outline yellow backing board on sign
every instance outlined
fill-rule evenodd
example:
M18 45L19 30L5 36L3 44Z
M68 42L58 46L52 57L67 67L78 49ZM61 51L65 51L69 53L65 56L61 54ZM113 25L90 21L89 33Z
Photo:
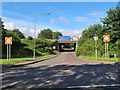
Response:
M103 42L110 42L110 36L108 35L103 35Z
M12 37L5 37L5 44L12 44Z

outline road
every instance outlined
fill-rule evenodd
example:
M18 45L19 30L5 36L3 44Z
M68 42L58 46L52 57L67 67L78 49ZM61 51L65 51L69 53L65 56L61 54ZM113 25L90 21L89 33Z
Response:
M80 58L76 57L74 52L62 52L59 56L52 59L47 60L37 63L20 67L9 68L3 69L2 74L2 87L7 89L8 88L66 88L70 86L79 86L94 85L115 84L119 83L120 80L118 80L118 65L114 63L103 62L99 61L95 61L87 60Z

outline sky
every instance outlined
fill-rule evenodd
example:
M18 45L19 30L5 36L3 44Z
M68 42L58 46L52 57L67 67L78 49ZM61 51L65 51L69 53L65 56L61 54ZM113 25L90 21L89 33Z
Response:
M68 36L79 36L79 38L82 34L82 32L85 28L86 29L91 25L97 24L99 23L103 24L100 22L100 18L103 18L107 16L107 10L108 12L111 7L115 8L118 3L119 2L3 2L2 5L2 20L4 23L6 29L13 30L13 28L18 28L21 32L25 34L26 37L31 36L33 36L34 30L34 22L35 14L44 14L42 15L38 15L36 18L36 29L35 27L36 34L36 38L39 32L40 33L41 30L49 28L53 30L54 31L58 31L62 33L63 35ZM44 15L48 13L51 13L51 15Z

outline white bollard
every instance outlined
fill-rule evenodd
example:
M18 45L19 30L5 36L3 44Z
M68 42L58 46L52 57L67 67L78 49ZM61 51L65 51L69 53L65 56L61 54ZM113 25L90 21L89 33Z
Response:
M114 58L116 58L116 54L114 54Z

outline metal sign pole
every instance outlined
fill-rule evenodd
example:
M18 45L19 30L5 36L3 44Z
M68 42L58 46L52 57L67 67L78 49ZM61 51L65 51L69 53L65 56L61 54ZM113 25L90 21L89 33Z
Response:
M7 62L8 60L8 43L7 45Z
M95 56L96 54L96 40L95 42Z
M96 59L97 57L97 39L96 41Z
M11 45L9 43L9 62L11 59Z
M106 41L105 43L105 60L106 58Z
M11 43L10 45L10 62L11 60Z
M108 35L103 35L103 40L105 43L105 59L108 59L109 58L108 53L108 42L110 42L110 36ZM106 45L107 43L107 47Z
M109 58L108 53L108 41L107 44L107 60Z
M9 47L9 62L10 60L10 43L8 49Z
M95 49L96 59L97 57L97 40L98 38L96 34L95 37L93 37L95 41Z

